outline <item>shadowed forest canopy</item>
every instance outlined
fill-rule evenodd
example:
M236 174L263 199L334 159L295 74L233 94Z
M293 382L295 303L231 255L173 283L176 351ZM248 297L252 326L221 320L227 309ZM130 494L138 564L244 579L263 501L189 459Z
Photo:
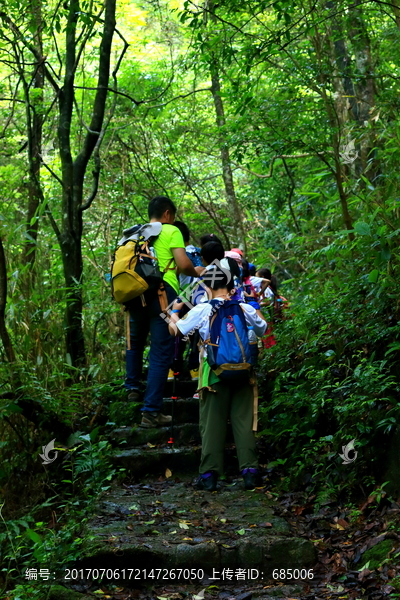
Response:
M260 439L267 440L268 459L286 467L279 483L287 490L292 485L323 495L369 494L386 481L396 496L400 491L392 470L400 465L384 457L398 437L400 374L399 276L400 206L400 6L399 1L235 0L197 2L189 0L0 0L0 361L1 495L13 498L5 510L7 519L18 518L22 506L46 502L54 493L37 458L37 450L52 437L66 444L71 432L83 433L94 444L103 444L104 426L118 422L107 401L123 389L125 344L124 313L111 297L109 275L113 253L124 228L148 221L147 206L153 196L168 195L178 206L177 218L189 226L195 246L204 233L216 233L227 249L240 246L251 263L270 268L279 280L281 292L291 300L291 318L277 326L277 345L263 354L260 369ZM336 452L356 438L360 457L345 475ZM22 505L14 474L28 469L32 473Z

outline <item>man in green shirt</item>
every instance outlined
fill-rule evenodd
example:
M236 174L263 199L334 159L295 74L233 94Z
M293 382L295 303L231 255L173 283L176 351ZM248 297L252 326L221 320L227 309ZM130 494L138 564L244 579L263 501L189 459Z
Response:
M147 385L144 397L141 426L147 428L155 427L168 424L171 420L171 416L166 416L161 413L164 387L173 357L174 341L169 334L167 322L160 316L161 310L158 292L145 292L146 305L144 307L139 297L135 298L130 304L129 308L130 318L130 341L126 354L126 367L127 373L125 385L128 391L128 400L137 400L139 396L139 388L142 371L143 353L149 331L150 333L150 342L149 365ZM165 196L157 196L149 202L148 212L150 222L162 222L162 229L154 244L160 270L165 273L163 277L168 304L172 303L177 296L179 290L178 271L190 276L197 277L198 273L186 254L184 241L181 233L173 224L175 220L176 208L172 200ZM197 266L198 271L204 269Z

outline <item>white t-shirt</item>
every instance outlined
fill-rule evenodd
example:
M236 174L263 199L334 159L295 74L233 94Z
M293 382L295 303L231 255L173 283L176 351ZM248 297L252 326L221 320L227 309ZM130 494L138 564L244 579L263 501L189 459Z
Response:
M251 276L250 279L251 282L258 295L260 292L262 284L264 281L264 279L256 276Z
M273 299L275 295L274 293L269 286L264 290L263 297L267 299Z
M209 339L209 323L213 308L209 302L199 304L193 308L181 319L177 321L176 326L183 335L187 335L198 328L201 337L203 341ZM252 326L257 336L261 337L264 333L267 327L267 323L258 315L256 311L251 305L243 303L239 303L244 312L246 322L248 326ZM223 298L215 298L215 300L223 301Z

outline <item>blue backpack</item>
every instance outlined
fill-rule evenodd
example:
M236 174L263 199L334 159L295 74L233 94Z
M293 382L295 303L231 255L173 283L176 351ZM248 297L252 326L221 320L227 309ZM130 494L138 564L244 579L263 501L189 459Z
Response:
M219 377L224 380L233 380L248 377L254 361L250 347L248 336L248 330L244 314L239 302L235 300L229 300L221 302L220 300L211 300L210 303L213 308L213 312L210 317L210 331L209 340L207 340L207 360L210 367L215 373Z
M189 248L194 248L194 251L190 249L190 250L186 249L186 253L189 258L195 267L198 266L203 266L203 265L201 257L201 252L199 248L192 246Z

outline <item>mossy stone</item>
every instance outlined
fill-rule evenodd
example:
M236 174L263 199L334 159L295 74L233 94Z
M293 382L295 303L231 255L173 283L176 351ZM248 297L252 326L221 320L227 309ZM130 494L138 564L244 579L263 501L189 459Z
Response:
M395 577L390 581L390 585L396 589L398 591L400 591L400 577Z
M109 421L116 423L119 426L131 426L139 422L141 404L136 402L130 402L127 401L123 402L114 402L110 404L109 409Z
M52 585L51 590L48 596L47 595L47 600L92 600L92 596L89 596L85 594L82 594L73 590L68 589L61 585Z
M389 539L380 542L368 550L363 554L362 561L363 566L369 563L368 569L372 570L378 568L384 561L387 557L393 546L393 541Z

